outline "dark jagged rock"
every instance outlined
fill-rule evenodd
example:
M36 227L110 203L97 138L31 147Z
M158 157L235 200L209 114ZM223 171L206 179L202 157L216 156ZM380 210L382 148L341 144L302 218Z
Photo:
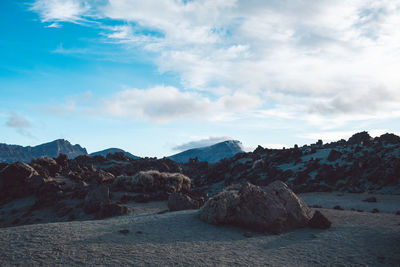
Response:
M7 166L1 170L0 175L0 188L1 196L0 201L6 201L6 199L11 199L23 197L31 193L29 189L26 185L27 180L34 176L39 174L32 167L27 164L20 162L16 162Z
M113 188L122 188L125 190L132 192L145 193L164 192L169 193L183 191L189 191L191 188L191 182L189 178L182 174L178 173L163 173L156 171L147 171L143 172L140 172L133 176L120 176L116 178L113 184Z
M55 177L57 173L61 172L62 168L61 166L57 164L56 160L46 157L41 157L39 158L34 160L29 164L32 166L42 175L46 177L51 176L51 177Z
M363 202L377 202L377 201L376 197L371 197L364 199Z
M331 224L331 222L319 211L315 211L315 212L309 223L308 222L309 227L317 229L326 229L330 228Z
M180 193L173 193L169 195L168 200L168 207L169 211L175 211L191 209L199 209L202 203L199 201L192 199L189 195Z
M330 161L335 161L341 157L342 153L334 149L332 149L328 156L327 160Z
M357 133L350 137L348 141L348 144L352 145L357 144L362 144L370 142L372 139L368 132L364 131L363 132Z
M379 141L388 143L389 144L400 144L400 137L396 135L388 133L381 135L378 139Z
M234 185L228 188L223 192L208 200L198 213L199 218L207 223L216 224L230 224L245 227L257 231L265 231L275 233L279 233L307 226L308 222L311 218L311 211L306 204L291 191L285 184L280 181L276 181L264 188L247 183L240 185Z
M86 214L91 214L99 211L101 207L110 204L110 199L109 190L108 186L104 185L101 185L97 187L88 192L84 200L84 206L83 208Z
M97 211L96 218L100 219L117 216L120 216L132 213L132 209L131 211L128 207L122 205L113 203L108 203L110 204L105 204L100 206L99 210Z

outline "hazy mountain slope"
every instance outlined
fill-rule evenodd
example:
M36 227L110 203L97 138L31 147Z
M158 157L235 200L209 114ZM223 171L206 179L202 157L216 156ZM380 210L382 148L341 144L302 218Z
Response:
M91 153L90 152L90 156L94 156L99 155L106 157L107 155L107 154L111 153L112 154L120 152L124 153L124 155L131 158L136 159L141 158L139 157L134 155L121 149L117 148L111 148L107 149Z
M65 154L70 158L74 158L80 155L86 155L87 153L86 149L77 144L78 145L73 145L68 141L63 139L59 139L54 141L36 146L25 146L27 147L16 145L0 144L0 162L7 162L11 163L16 161L29 162L33 159L45 156L54 158L58 156L60 153Z
M222 159L232 157L238 153L244 152L241 142L236 140L230 140L222 142L209 146L200 148L196 148L184 151L174 155L168 157L177 162L183 163L188 162L190 158L198 157L199 161L213 162L217 162Z

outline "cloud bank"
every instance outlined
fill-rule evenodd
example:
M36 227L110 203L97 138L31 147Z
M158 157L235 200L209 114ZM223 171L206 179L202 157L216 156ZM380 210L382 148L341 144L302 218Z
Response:
M161 73L176 73L180 78L180 88L162 85L144 89L128 89L115 93L111 100L106 102L106 109L111 115L164 122L185 117L212 117L231 118L238 114L251 113L266 119L276 116L297 117L313 125L342 124L350 121L374 119L378 116L398 118L400 110L400 77L397 72L400 59L400 1L387 0L321 1L301 1L215 0L191 1L169 0L160 1L152 0L103 0L38 0L33 3L31 9L39 14L42 22L57 26L64 22L80 23L89 22L90 27L97 27L104 41L119 44L125 48L144 51L154 55L153 62Z

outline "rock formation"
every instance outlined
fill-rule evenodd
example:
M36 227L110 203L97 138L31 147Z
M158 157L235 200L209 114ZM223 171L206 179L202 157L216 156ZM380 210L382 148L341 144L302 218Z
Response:
M199 218L205 222L218 225L223 224L228 224L241 226L258 231L264 231L274 233L279 233L307 226L309 221L312 217L312 210L299 198L281 181L276 181L263 188L248 183L233 185L229 187L224 191L207 201L198 214Z

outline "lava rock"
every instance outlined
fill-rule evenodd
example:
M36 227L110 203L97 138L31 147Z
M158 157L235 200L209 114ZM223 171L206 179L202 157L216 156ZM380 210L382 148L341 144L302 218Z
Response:
M327 160L333 162L331 161L335 161L341 157L342 153L334 149L332 149L329 154Z
M132 213L131 212L131 210L127 207L119 204L112 203L108 204L102 205L101 206L99 210L96 215L96 218L101 219L110 217L119 216Z
M369 203L377 202L377 201L376 197L371 197L364 199L363 202L371 202Z
M27 164L20 162L16 162L7 166L1 170L0 175L0 193L1 195L0 200L4 200L8 198L13 199L26 196L32 193L26 185L27 180L34 176L38 174L35 169Z
M88 192L84 200L84 204L83 208L85 212L85 213L90 214L94 213L100 210L101 207L110 204L110 197L109 190L108 186L104 185L101 185L97 187Z
M276 233L280 233L299 228L306 227L311 217L311 209L289 189L287 185L280 181L276 181L263 188L248 183L232 185L224 191L212 198L208 200L198 213L198 217L205 222L218 225L223 224L228 224L246 227L246 228L257 231Z
M169 211L175 211L191 209L199 209L201 204L197 201L191 198L189 195L180 193L173 193L169 195L168 202L168 207Z
M171 193L173 192L188 191L191 189L191 183L190 178L180 173L170 173L154 171L142 171L133 176L119 176L114 180L113 185L114 188L121 188L128 191L132 192L143 193L151 193L159 191Z
M309 222L309 227L317 229L326 229L330 228L331 224L331 222L319 211L315 211L314 215L313 216Z

